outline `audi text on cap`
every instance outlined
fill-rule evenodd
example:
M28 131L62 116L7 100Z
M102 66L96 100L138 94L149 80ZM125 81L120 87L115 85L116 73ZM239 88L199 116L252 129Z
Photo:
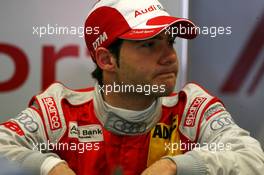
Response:
M187 28L191 28L193 30L195 26L190 20L182 18L173 17L169 15L158 0L102 0L97 2L91 11L85 23L85 28L98 28L100 32L95 32L91 34L85 33L85 41L91 56L94 61L95 57L95 52L98 47L104 47L106 48L118 38L130 40L143 40L151 38L157 35L162 31L166 29L170 26L174 26L181 25ZM196 37L196 32L188 32L183 34L178 34L177 36L182 38L191 39Z

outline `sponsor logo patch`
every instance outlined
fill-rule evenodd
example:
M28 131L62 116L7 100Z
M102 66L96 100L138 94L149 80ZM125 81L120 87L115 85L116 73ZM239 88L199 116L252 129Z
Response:
M39 127L38 123L35 121L34 120L32 117L25 113L20 113L16 119L20 124L22 124L25 129L29 132L33 133L37 131L38 131Z
M48 98L43 98L42 100L45 106L45 108L48 118L50 126L50 129L53 130L57 130L62 128L62 124L60 119L57 107L55 101L52 97L46 97Z
M205 112L204 117L206 118L206 122L207 121L221 112L224 112L225 110L225 109L222 104L217 104L211 107Z
M205 97L196 97L192 103L189 109L188 110L184 123L184 126L189 127L193 127L195 125L195 121L197 116L197 113L199 109L203 103L206 99Z
M69 138L76 138L81 142L99 142L104 140L103 137L103 133L102 128L100 125L94 124L88 125L78 126L76 122L70 122L69 125L69 135L68 133Z
M101 45L103 45L101 44L108 40L108 36L107 36L106 32L104 32L93 42L93 46L94 50L98 48L96 47L99 47Z
M173 116L175 117L171 116L172 120L172 123L170 124L161 123L157 123L155 127L153 128L152 128L149 140L149 148L148 153L147 168L162 157L165 156L174 156L178 155L182 153L180 149L176 149L172 150L168 149L163 145L175 144L179 143L180 139L180 136L178 130L178 115Z
M233 120L231 119L233 118L227 117L221 117L223 118L218 118L214 120L210 123L210 127L213 131L220 130L230 125L234 124Z
M152 5L147 8L143 9L139 9L135 11L135 18L139 16L153 11L160 10L165 10L161 7L163 6L157 5Z
M2 125L8 129L14 132L20 136L24 136L25 135L23 131L18 124L14 122L9 121L7 122L6 122L2 124L0 125Z

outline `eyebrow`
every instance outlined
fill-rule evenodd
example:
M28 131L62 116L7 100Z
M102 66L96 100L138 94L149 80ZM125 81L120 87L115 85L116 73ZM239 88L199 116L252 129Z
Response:
M138 43L139 42L141 42L153 40L162 40L166 38L159 35L156 36L145 40L133 40Z
M158 36L155 36L152 38L149 39L158 39L161 40L165 38L160 35L156 35Z
M138 43L147 41L152 40L161 40L166 39L171 40L175 40L176 36L174 37L173 38L170 34L167 39L166 34L165 36L157 35L153 37L145 40L129 40L127 41Z

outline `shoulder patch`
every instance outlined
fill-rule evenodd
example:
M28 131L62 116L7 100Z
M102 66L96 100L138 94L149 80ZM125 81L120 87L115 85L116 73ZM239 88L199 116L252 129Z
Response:
M54 131L55 130L61 129L62 128L62 124L59 114L58 108L55 101L53 97L44 97L46 98L42 98L42 103L44 104L46 115L47 113L50 129Z
M187 112L184 122L184 126L187 127L194 127L197 115L198 112L200 108L207 98L205 97L196 97L192 102Z
M183 92L186 96L186 104L185 104L182 116L179 127L181 133L191 141L195 141L197 138L197 134L199 131L199 125L201 121L204 112L206 108L211 102L215 97L211 96L208 92L196 84L190 83L183 88L181 92Z
M66 99L70 104L75 105L80 105L89 101L93 99L93 90L83 92L70 90L61 84L59 83L55 83L50 86L42 93L36 96L36 100L37 100L43 115L43 117L46 128L47 133L50 141L54 143L58 142L63 136L66 132L67 128L66 122L67 118L65 118L61 104L62 99Z

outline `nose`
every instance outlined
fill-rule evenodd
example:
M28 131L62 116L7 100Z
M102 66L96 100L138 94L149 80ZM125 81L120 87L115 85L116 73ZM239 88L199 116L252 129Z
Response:
M159 64L164 65L169 65L174 64L177 60L177 55L175 49L174 50L173 46L171 46L167 44L166 45L165 44L163 48L162 46L161 53L159 61Z

